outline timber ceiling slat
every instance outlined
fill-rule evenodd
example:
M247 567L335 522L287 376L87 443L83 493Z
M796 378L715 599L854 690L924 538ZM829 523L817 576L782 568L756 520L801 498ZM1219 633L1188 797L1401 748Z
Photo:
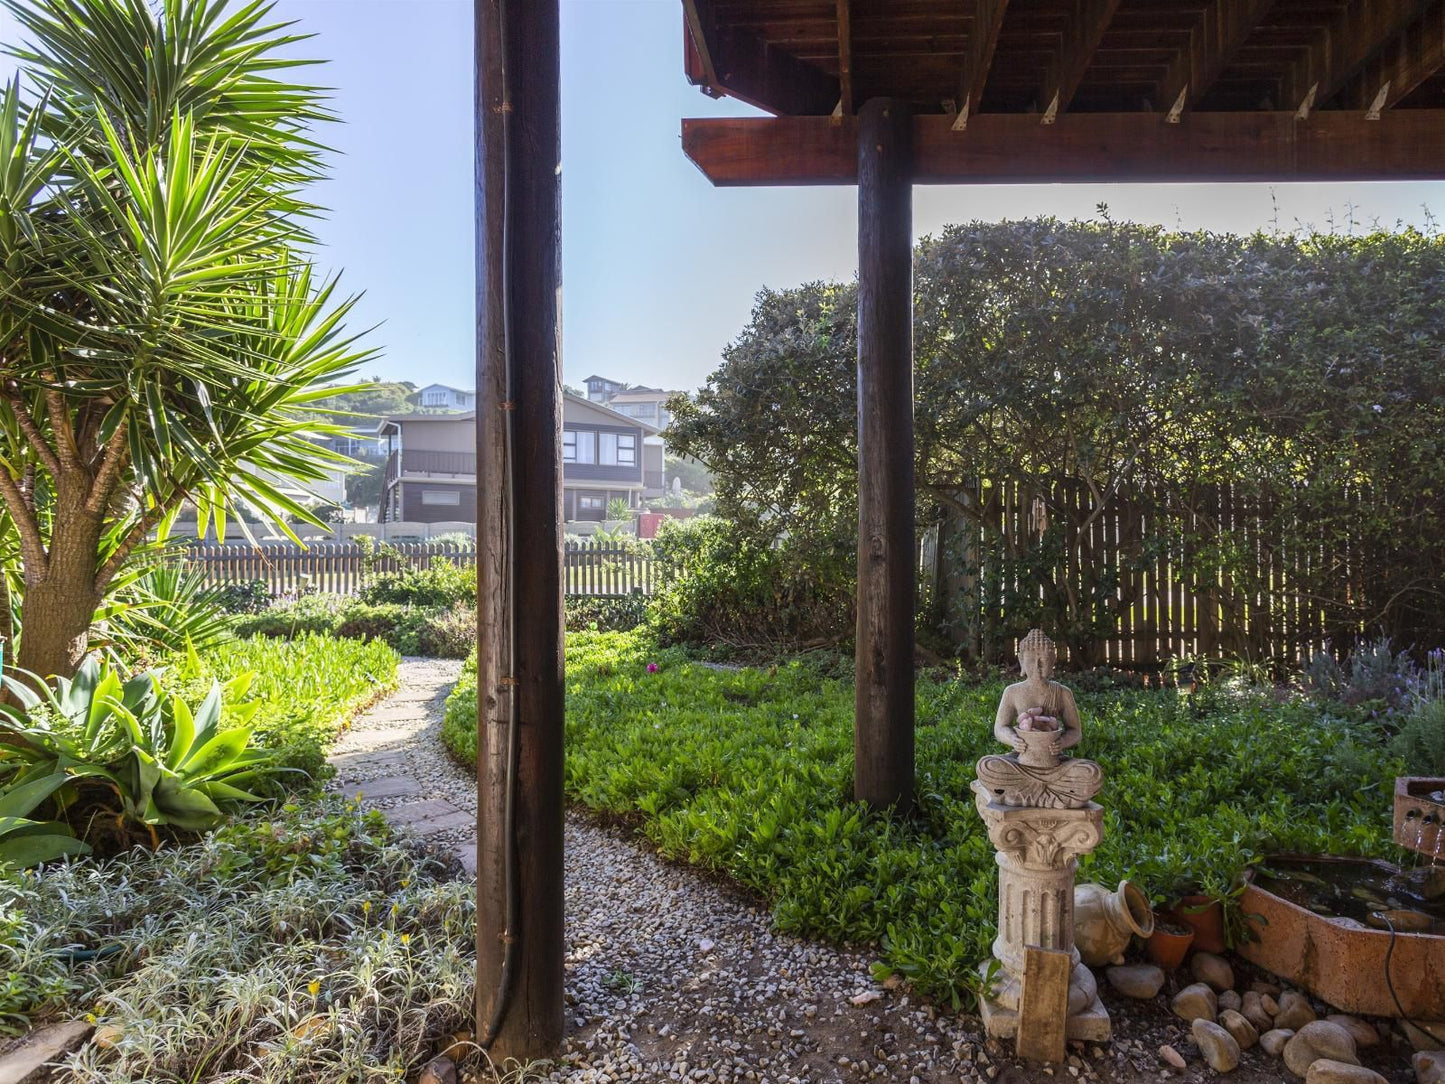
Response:
M1275 5L1276 0L1215 0L1203 10L1191 29L1187 46L1180 52L1159 83L1156 100L1159 108L1170 111L1170 116L1175 119L1186 110L1197 106L1205 97L1228 65L1260 23Z
M1317 109L1329 103L1348 81L1431 5L1431 0L1353 0L1330 22L1316 31L1310 46L1283 75L1280 89L1282 106L1308 112L1307 102Z
M1416 21L1362 70L1339 95L1341 107L1359 110L1370 110L1379 99L1380 108L1393 108L1409 97L1412 93L1445 66L1445 0L1437 0Z

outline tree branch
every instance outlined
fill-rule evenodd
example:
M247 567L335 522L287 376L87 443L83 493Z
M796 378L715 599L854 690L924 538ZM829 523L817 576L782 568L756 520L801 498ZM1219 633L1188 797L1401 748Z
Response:
M27 438L46 467L54 477L58 478L64 471L64 467L55 452L44 439L43 434L35 420L18 396L13 390L7 390L3 395L11 408L20 429Z
M23 559L28 569L32 568L38 573L44 573L48 568L48 561L43 538L32 508L17 482L6 468L0 466L0 498L7 506L19 532Z
M43 389L52 430L54 434L60 463L70 471L83 468L81 455L75 439L70 416L63 396L59 388L48 385ZM47 375L47 379L54 379Z
M94 514L99 514L105 510L117 482L129 459L129 446L127 440L127 428L123 425L118 425L111 437L105 444L100 467L96 474L86 501L86 510Z

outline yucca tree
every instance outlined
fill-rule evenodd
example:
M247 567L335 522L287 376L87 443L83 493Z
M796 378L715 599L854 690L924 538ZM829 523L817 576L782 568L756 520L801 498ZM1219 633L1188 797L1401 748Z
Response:
M183 501L195 502L201 529L214 522L220 534L242 500L280 525L305 511L277 479L314 482L342 460L309 439L333 430L311 406L369 356L342 329L352 304L305 259L306 220L317 212L303 192L322 172L314 128L330 118L322 91L281 77L302 63L279 54L301 38L270 18L267 3L233 7L216 0L3 0L26 30L21 77L0 92L0 499L14 524L24 571L18 665L35 673L69 676L84 658L94 609L138 547L166 527Z

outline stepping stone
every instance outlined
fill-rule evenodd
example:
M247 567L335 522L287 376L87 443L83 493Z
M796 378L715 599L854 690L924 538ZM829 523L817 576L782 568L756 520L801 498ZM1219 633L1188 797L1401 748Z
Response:
M477 847L475 839L455 848L454 852L468 875L475 876L477 869Z
M412 823L410 827L418 834L424 836L468 828L475 828L477 822L475 814L458 811L433 819L426 819Z
M337 770L337 779L368 774L381 770L385 773L393 773L407 765L407 755L402 750L391 751L346 753L335 756L330 761Z
M393 824L408 825L424 820L440 818L459 812L455 806L445 800L432 798L400 804L384 811L387 817Z
M0 1084L38 1084L51 1078L47 1065L55 1062L79 1046L93 1032L93 1026L83 1021L72 1021L33 1031L22 1041L21 1045L0 1057Z
M421 783L412 775L397 775L381 778L361 781L344 789L347 796L354 796L359 792L364 802L414 795L421 793Z

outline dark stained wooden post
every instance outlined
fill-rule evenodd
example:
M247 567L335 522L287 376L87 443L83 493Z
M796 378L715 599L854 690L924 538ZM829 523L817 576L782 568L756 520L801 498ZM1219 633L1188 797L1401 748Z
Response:
M856 653L855 796L880 809L892 806L903 812L911 806L914 780L914 683L915 517L912 370L911 122L908 106L892 99L872 99L859 112L858 135L859 262L858 299L859 524Z
M560 198L559 25L557 0L474 0L476 39L476 212L478 527L478 915L477 1036L494 1061L551 1057L563 1040L563 710L560 423Z

